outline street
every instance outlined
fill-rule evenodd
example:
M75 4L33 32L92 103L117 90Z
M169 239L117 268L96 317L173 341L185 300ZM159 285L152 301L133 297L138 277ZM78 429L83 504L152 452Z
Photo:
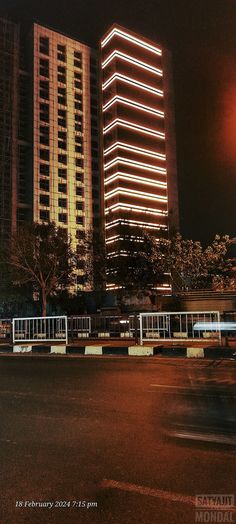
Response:
M236 494L236 363L231 361L115 357L84 357L0 356L1 381L0 385L1 413L0 456L1 466L1 522L5 524L32 523L73 523L120 524L127 523L190 524L195 522L195 496L201 494Z

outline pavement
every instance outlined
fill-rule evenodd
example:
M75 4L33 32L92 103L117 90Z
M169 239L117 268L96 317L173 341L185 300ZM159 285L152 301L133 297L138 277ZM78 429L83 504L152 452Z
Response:
M0 359L0 414L1 418L0 437L1 487L0 522L4 524L38 523L61 524L153 523L164 524L190 524L196 522L195 496L201 494L236 494L236 362L228 360L196 360L147 357L95 357L39 356L15 357L2 355ZM231 522L236 520L235 508L232 508Z

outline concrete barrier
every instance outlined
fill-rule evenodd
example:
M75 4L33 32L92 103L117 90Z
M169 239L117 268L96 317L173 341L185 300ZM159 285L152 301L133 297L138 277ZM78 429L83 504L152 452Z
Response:
M130 346L128 349L128 355L131 356L153 356L154 352L154 347L137 345L135 346Z
M20 353L31 352L32 350L32 345L14 345L13 348L13 353Z
M102 355L103 353L103 347L101 346L94 346L90 345L92 346L86 346L85 349L85 355Z
M55 346L51 346L51 348L50 353L59 354L66 354L66 346L62 345L53 345Z
M187 348L187 358L204 358L204 348L201 348L196 347L192 348Z

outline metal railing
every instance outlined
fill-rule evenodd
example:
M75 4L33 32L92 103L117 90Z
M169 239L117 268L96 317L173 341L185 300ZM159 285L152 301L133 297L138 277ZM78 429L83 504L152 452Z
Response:
M108 338L132 338L135 336L137 328L137 324L135 315L112 316L98 315L93 315L89 316L74 316L68 318L68 336L73 340L79 338L93 338L97 339Z
M144 341L177 340L175 341L195 340L217 339L221 344L220 313L217 311L213 311L195 312L173 312L151 313L140 313L140 343L142 346Z
M28 342L63 342L68 343L68 339L67 316L59 316L57 317L38 317L18 318L14 318L12 326L13 339L13 343Z
M71 340L75 338L89 338L91 334L91 317L89 316L71 316L73 317L68 317L68 335Z

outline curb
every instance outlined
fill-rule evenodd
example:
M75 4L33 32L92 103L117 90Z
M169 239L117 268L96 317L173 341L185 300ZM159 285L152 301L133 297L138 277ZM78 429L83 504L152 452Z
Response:
M200 359L204 358L213 359L218 359L227 358L236 359L236 352L234 348L213 347L211 346L202 348L198 347L172 346L142 346L138 345L134 346L107 346L100 345L80 346L76 347L71 345L34 345L36 346L28 345L5 345L0 347L0 354L16 354L29 353L37 355L51 355L49 354L67 355L104 356L102 355L125 356L152 356L182 358L196 358Z

